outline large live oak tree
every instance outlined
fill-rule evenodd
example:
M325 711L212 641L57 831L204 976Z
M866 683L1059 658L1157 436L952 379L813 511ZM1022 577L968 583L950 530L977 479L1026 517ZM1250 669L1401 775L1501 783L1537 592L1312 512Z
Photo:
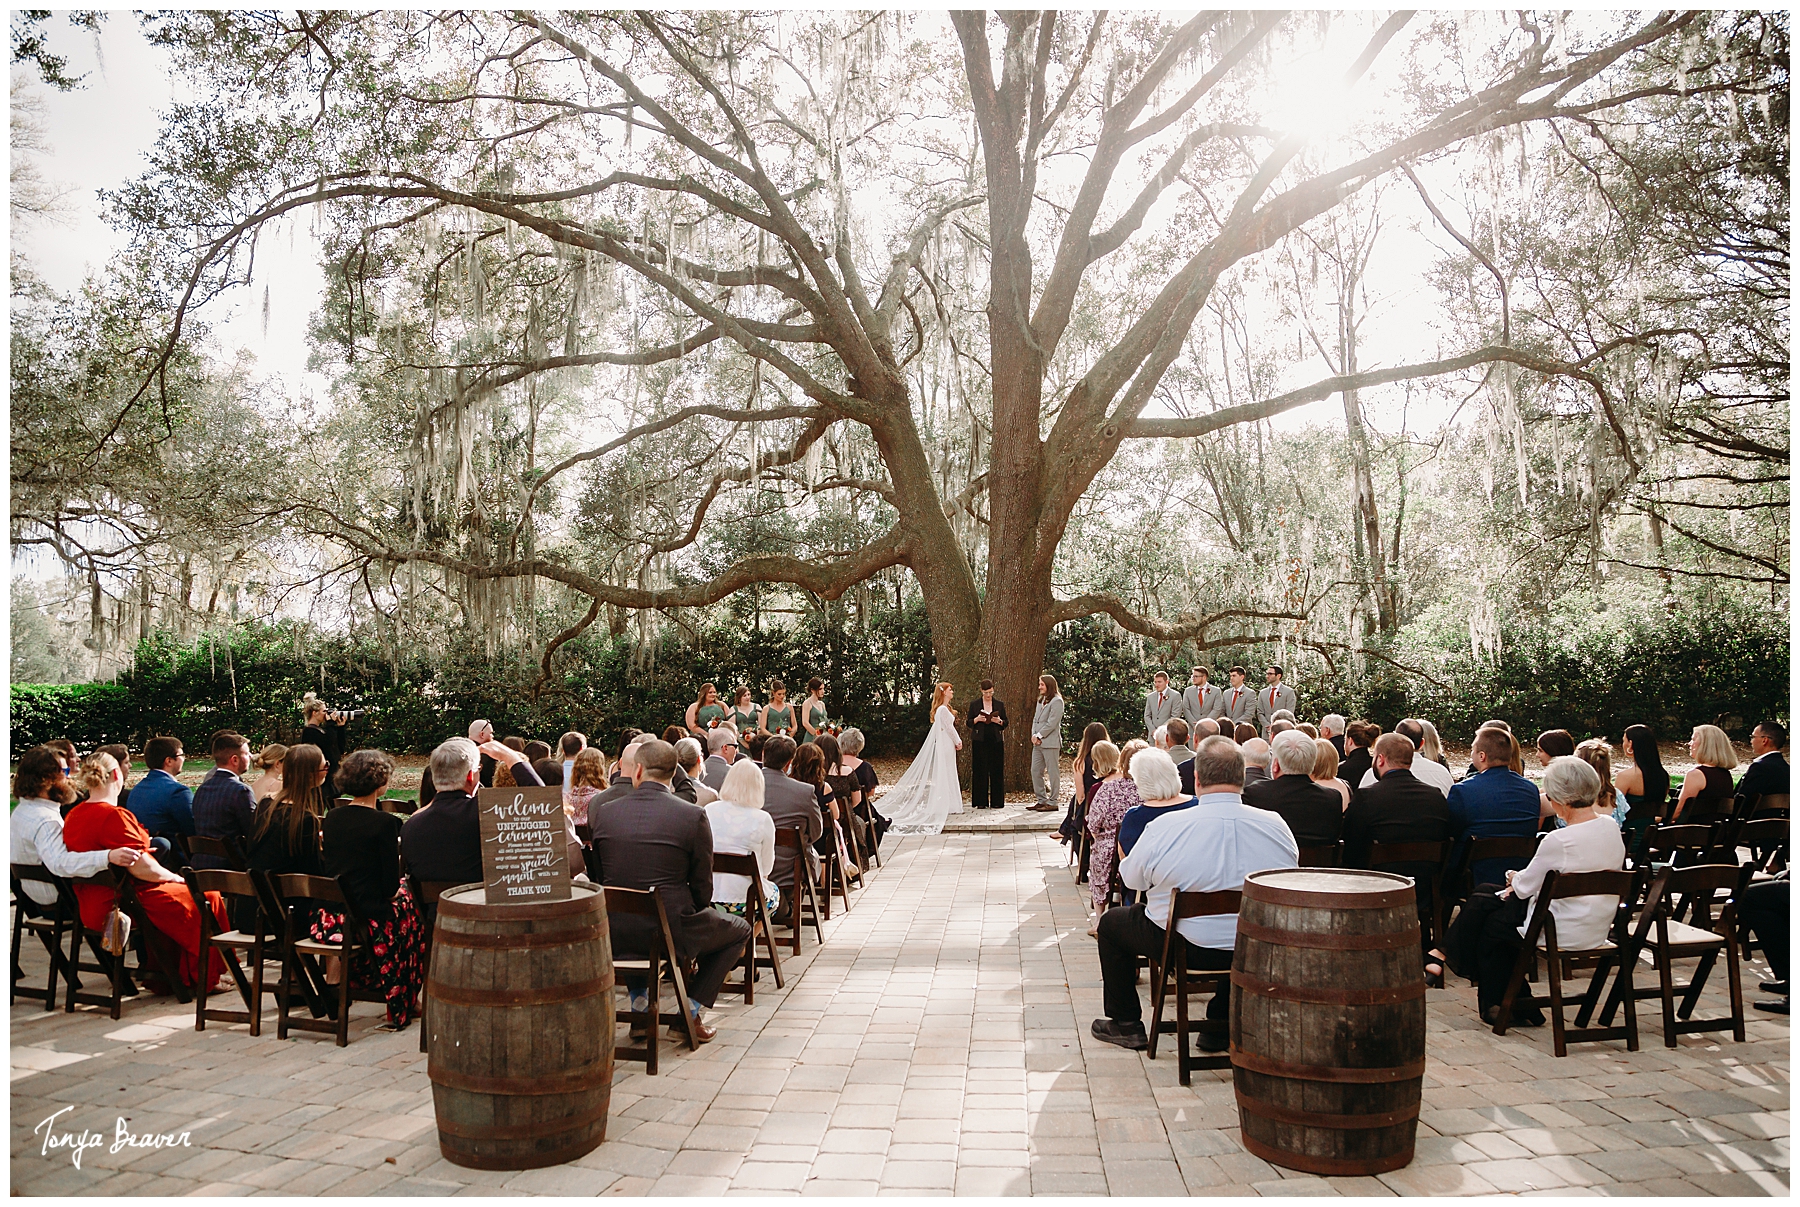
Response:
M1499 364L1580 381L1629 460L1631 443L1602 373L1508 339L1419 363L1352 372L1191 417L1145 415L1220 278L1374 182L1513 126L1602 119L1612 108L1687 89L1693 13L1596 17L1579 32L1528 14L1491 20L1472 36L1447 17L1376 16L1343 80L1345 100L1383 59L1406 64L1384 117L1325 149L1265 121L1267 53L1310 18L1205 11L1183 22L1050 12L955 13L938 33L889 15L771 18L726 14L181 14L154 23L202 98L175 111L152 172L118 197L120 212L152 239L185 238L170 266L183 313L249 279L257 236L274 221L322 212L331 277L321 336L381 364L381 389L418 395L418 421L394 439L461 442L454 473L423 452L387 513L351 514L340 501L299 501L288 511L374 563L440 565L470 581L550 579L593 601L585 617L543 652L595 621L602 610L707 606L750 584L783 582L830 600L889 567L909 568L922 589L940 670L966 700L983 675L1027 717L1051 626L1097 612L1145 636L1208 646L1242 643L1268 621L1305 619L1308 600L1281 607L1222 598L1207 614L1158 619L1103 591L1059 598L1053 586L1058 551L1078 503L1127 440L1197 437L1356 389ZM754 553L704 580L669 585L536 550L535 514L568 471L684 431L695 448L688 517L643 540L645 560L691 546L718 500L799 463L846 425L864 434L880 465L807 485L867 496L892 523L860 546L817 555ZM468 407L580 368L644 377L661 366L705 363L711 384L748 384L743 396L664 405L617 435L546 467L527 448L504 523L464 486ZM986 459L952 484L921 428L921 365L938 355L977 364L985 378ZM947 236L973 248L987 281L946 282ZM985 568L972 564L957 520L985 499ZM977 297L984 330L959 332L947 287ZM1022 776L1028 727L1013 726L1010 766ZM421 487L434 474L457 481L448 506ZM596 289L611 299L603 322L589 315ZM160 388L152 373L133 403Z

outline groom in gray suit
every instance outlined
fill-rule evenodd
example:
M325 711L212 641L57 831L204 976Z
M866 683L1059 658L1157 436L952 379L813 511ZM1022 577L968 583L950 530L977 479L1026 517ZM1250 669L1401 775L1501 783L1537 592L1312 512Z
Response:
M1055 677L1047 674L1040 677L1040 694L1034 713L1031 729L1032 750L1030 776L1036 802L1028 808L1032 811L1055 811L1061 807L1056 802L1060 789L1060 752L1063 744L1062 731L1065 704Z

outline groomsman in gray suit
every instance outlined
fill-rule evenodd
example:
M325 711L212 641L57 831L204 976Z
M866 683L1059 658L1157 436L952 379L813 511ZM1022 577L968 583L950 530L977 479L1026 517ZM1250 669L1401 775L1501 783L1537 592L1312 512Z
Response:
M1245 685L1246 671L1242 665L1234 665L1229 671L1230 686L1221 692L1221 716L1234 725L1240 723L1254 723L1253 719L1256 713L1257 702L1255 692Z
M1032 754L1030 768L1030 779L1037 802L1028 808L1032 811L1056 811L1061 807L1057 802L1060 790L1060 752L1063 744L1062 731L1065 703L1054 675L1040 676L1040 694L1034 713L1031 729Z
M1284 676L1283 667L1272 665L1266 669L1267 686L1257 692L1254 724L1267 735L1276 713L1284 709L1297 716L1297 695L1293 689L1282 682Z
M1144 708L1145 732L1153 744L1157 730L1179 715L1183 697L1170 690L1169 676L1164 670L1155 673L1153 688L1147 693Z
M1197 666L1192 669L1192 684L1183 690L1181 715L1191 728L1204 719L1216 719L1221 713L1223 706L1222 695L1218 689L1209 683L1209 669L1203 666Z

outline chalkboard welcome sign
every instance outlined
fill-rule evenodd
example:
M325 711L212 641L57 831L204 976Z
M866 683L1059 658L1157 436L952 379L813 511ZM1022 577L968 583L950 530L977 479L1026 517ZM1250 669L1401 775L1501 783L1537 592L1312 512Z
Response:
M527 903L570 899L571 893L566 843L566 826L561 791L559 787L503 787L481 789L479 796L485 899L488 904Z

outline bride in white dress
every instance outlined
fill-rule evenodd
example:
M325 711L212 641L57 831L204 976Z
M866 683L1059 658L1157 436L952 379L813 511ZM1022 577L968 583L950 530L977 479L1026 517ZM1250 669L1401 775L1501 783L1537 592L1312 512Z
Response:
M901 778L879 798L881 809L892 821L891 832L898 835L925 835L940 833L948 814L963 812L962 792L958 778L956 752L963 746L956 732L955 715L950 707L954 691L949 683L939 682L932 700L933 723L921 751Z

